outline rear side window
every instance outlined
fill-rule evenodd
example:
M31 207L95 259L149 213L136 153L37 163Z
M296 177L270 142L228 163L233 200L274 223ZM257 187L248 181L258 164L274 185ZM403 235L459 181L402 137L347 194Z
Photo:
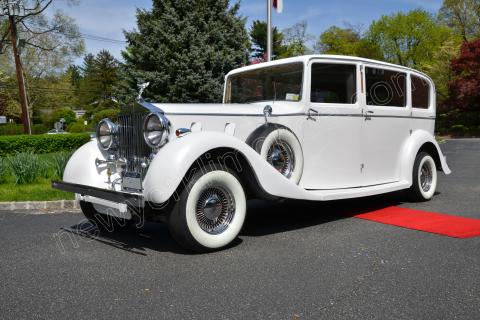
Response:
M347 104L352 104L356 103L356 65L333 64L319 63L314 63L312 67L311 94L311 102L318 103Z
M372 68L368 67L365 69L366 85L367 105L376 106L402 107L406 107L406 74L404 73L388 70L377 68Z
M428 109L430 104L430 87L429 82L422 78L413 75L411 76L412 98L412 107L422 109Z

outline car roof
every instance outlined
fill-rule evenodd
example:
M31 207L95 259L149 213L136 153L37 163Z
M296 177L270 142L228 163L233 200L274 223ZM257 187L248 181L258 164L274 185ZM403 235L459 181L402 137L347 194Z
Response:
M263 68L282 64L299 62L306 63L313 59L326 59L340 61L362 62L366 63L375 64L380 66L391 67L401 69L421 75L427 78L433 83L432 79L427 75L417 70L407 67L386 62L375 60L358 57L351 56L335 55L329 55L318 54L314 55L306 55L290 58L281 59L268 62L264 62L235 69L229 72L227 76L241 72Z

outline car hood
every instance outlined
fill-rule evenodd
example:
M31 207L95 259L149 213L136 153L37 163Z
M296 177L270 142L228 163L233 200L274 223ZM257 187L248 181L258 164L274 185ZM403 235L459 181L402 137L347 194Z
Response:
M247 104L208 104L196 103L182 104L154 103L152 106L162 111L167 115L263 115L264 106L271 106L273 111L272 115L281 115L300 112L302 107L299 105L292 106L292 104L283 102L265 101Z
M263 104L202 104L152 104L157 108L163 111L167 115L193 115L226 114L224 115L233 114L241 114L250 115L263 114L263 108L269 103Z

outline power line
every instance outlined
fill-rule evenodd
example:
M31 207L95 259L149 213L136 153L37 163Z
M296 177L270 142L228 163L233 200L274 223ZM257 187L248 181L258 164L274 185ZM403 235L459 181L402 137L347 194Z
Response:
M56 32L67 36L74 37L72 38L80 37L87 40L99 41L104 42L115 44L124 44L128 42L124 40L122 40L114 39L106 37L81 33L76 34L61 32L58 30L52 30L52 32ZM42 28L44 27L31 22L26 26L29 27L38 28ZM40 33L48 31L49 30L43 29L38 29L40 30L35 30L35 31Z
M98 93L98 91L88 90L73 89L61 88L51 88L41 87L31 86L27 86L28 89L34 91L38 91L48 93L69 93L73 94L78 93ZM0 86L0 88L7 90L14 91L18 89L13 86Z
M128 42L124 40L120 40L112 39L108 38L99 36L90 35L82 33L79 34L85 39L97 41L108 42L116 44L124 44Z

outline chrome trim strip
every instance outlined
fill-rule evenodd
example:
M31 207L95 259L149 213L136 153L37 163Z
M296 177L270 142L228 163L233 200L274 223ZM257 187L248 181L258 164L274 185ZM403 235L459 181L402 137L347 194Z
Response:
M432 120L436 120L436 117L425 117L403 116L377 115L373 114L368 114L368 116L361 114L321 114L321 113L314 116L315 117L363 117L376 118L374 117L381 118L402 118L417 119ZM229 117L233 116L242 117L260 117L264 118L264 114L244 114L222 113L167 113L164 115L170 116L170 115L174 116L178 115L193 116L222 116ZM306 113L293 113L289 114L285 114L271 115L271 117L282 117L301 116L306 116L306 117L310 116Z
M415 119L434 120L437 118L435 117L424 117L404 116L400 116L380 115L370 114L366 115L362 114L318 114L317 117L355 117L376 118L400 118Z
M317 191L337 191L348 190L365 188L381 186L387 185L391 185L396 183L400 183L402 181L395 181L391 182L388 182L370 185L366 185L351 187L338 188L328 189L305 189L305 190L314 192Z
M164 115L170 116L170 115L174 116L178 115L199 116L233 116L252 117L260 117L264 118L266 116L263 114L246 114L226 113L167 113ZM272 113L271 117L290 116L303 116L306 114L304 113L293 113L291 114L285 114L273 115Z

